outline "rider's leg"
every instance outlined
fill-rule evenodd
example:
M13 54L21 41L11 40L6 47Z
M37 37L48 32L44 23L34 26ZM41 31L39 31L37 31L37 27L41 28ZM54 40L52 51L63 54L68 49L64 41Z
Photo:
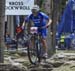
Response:
M47 39L46 41L47 34L46 30L44 30L41 32L42 36L42 41L44 52L43 56L46 57L48 57L47 50Z
M46 54L47 52L47 42L45 38L43 38L42 41L43 47Z

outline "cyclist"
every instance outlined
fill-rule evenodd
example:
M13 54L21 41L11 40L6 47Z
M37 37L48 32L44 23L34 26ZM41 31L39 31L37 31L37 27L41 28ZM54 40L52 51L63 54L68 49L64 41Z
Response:
M50 25L52 21L45 13L41 12L40 13L40 9L38 5L34 5L32 9L32 14L31 14L28 16L27 17L23 23L23 27L25 23L28 22L33 22L35 27L39 27L42 28L37 31L40 32L42 37L43 37L42 40L42 42L45 52L43 55L46 59L48 57L47 50L47 40L46 42L47 30L48 26ZM46 23L47 23L47 24L46 25Z

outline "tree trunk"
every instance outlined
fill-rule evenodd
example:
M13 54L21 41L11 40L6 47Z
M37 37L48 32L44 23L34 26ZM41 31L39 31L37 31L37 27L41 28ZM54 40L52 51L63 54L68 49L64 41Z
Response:
M5 16L5 0L0 0L0 63L3 63L4 61L4 50L3 52L4 48L4 28Z
M51 32L52 32L51 41L52 46L51 50L51 54L54 54L56 50L55 48L56 44L56 25L58 21L58 10L59 6L58 8L59 2L59 0L52 0L52 19Z

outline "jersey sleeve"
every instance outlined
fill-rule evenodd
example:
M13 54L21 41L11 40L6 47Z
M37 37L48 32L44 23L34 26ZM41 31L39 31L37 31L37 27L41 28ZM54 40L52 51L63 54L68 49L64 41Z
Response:
M24 21L26 22L30 22L28 21L32 20L32 14L30 15L28 15L25 19Z
M43 14L44 19L49 20L49 16L44 13L41 12L42 16Z
M26 22L30 22L29 21L30 16L27 16L24 21Z

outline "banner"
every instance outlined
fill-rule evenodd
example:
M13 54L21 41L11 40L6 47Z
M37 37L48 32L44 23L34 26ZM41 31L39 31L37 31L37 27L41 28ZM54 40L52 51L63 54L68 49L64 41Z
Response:
M73 10L75 10L75 2L73 5Z
M31 12L31 10L34 4L34 0L6 0L5 11L5 15L29 15Z
M59 36L63 33L69 33L73 32L74 28L75 30L75 25L73 19L73 12L72 7L73 9L73 4L72 0L69 0L66 6L62 15L61 14L61 18L57 28L57 33L58 31Z

